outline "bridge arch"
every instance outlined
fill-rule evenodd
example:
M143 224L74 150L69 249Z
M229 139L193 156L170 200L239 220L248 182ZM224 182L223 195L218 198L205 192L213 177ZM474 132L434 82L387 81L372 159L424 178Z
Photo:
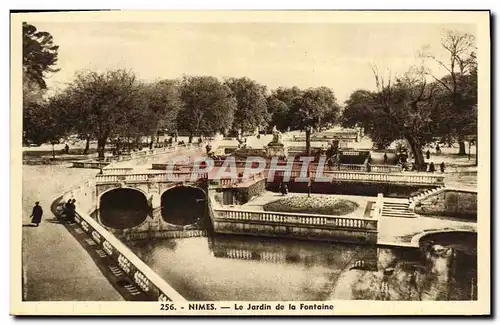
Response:
M179 185L168 189L162 193L160 198L161 206L161 213L162 219L166 222L177 225L187 225L194 224L202 220L205 216L207 212L206 208L207 204L207 195L205 191L198 187L190 185Z
M416 247L421 247L422 243L426 240L430 240L441 237L453 235L472 236L477 236L476 230L472 229L448 229L438 229L434 230L424 231L413 236L411 240L411 244Z
M118 187L116 188L109 189L99 195L98 201L99 207L99 219L100 223L107 227L115 229L125 229L135 227L140 225L146 221L150 208L147 195L141 189L126 187Z

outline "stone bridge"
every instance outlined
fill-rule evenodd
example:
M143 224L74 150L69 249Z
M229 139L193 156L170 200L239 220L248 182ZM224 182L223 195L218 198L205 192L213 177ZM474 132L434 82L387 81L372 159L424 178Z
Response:
M206 178L201 177L187 182L176 182L156 174L130 174L126 175L96 175L96 193L97 219L105 227L119 237L129 239L138 239L156 237L179 237L182 233L186 236L196 236L204 233L204 224L207 214L206 194L207 186Z

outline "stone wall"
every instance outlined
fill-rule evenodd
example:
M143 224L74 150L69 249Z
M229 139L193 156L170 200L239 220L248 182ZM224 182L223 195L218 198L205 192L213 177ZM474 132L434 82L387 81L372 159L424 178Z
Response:
M252 223L244 222L233 222L216 220L215 232L230 234L241 234L263 236L295 238L300 238L312 240L341 242L352 243L377 243L377 231L371 232L359 230L347 229L330 229L317 226L313 227L305 225L279 224Z
M347 181L338 181L330 183L324 182L313 183L311 192L321 194L361 195L364 196L377 196L380 192L386 197L405 198L418 193L423 190L435 188L437 186L423 185L415 185L393 184ZM308 193L308 184L304 182L292 182L288 182L288 187L290 192L304 193ZM268 182L267 187L268 190L278 192L280 183L280 179L275 179L275 182Z
M263 179L256 182L250 186L246 188L237 188L233 189L235 197L239 204L244 204L251 200L252 198L257 196L266 191L266 179Z
M415 209L416 213L428 215L443 215L455 217L463 217L476 220L477 216L477 192L471 191L447 189L443 189L435 194L423 199L416 204Z

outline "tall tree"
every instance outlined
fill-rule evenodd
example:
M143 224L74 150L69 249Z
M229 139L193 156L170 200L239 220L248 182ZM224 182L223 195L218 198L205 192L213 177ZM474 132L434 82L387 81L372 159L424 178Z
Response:
M177 128L186 130L189 134L189 142L192 142L193 136L198 134L211 135L220 132L224 133L231 128L237 106L236 100L233 96L231 89L222 83L216 77L202 76L185 76L182 81L180 94L183 105L177 116Z
M236 130L240 129L245 132L252 132L256 129L267 125L269 118L265 93L266 93L266 87L259 84L255 81L245 77L241 78L229 78L223 83L230 88L237 101L237 108L234 115L233 129Z
M306 150L307 156L311 154L310 136L313 128L319 128L336 120L340 111L340 107L332 90L326 87L319 87L305 90L300 97L295 97L292 102L290 116L296 129L304 130L306 135Z
M279 87L273 90L271 95L286 104L289 110L291 109L295 101L302 96L304 91L296 86L294 86L289 88L285 87Z
M70 108L67 117L75 131L88 137L97 139L98 151L99 158L104 158L104 152L106 144L109 138L113 136L120 136L124 129L129 129L137 115L129 113L135 109L134 101L138 90L135 76L132 72L120 69L117 70L110 70L103 73L91 72L81 72L77 74L75 79L65 90L66 106Z
M58 57L58 46L54 44L53 38L50 33L43 31L38 31L36 27L23 21L23 72L25 77L34 82L36 82L41 89L45 89L46 85L45 81L46 73L59 71L60 70L55 68Z
M443 35L441 45L446 53L446 59L442 59L434 55L423 52L422 56L433 60L439 66L441 70L446 72L445 76L439 78L430 71L427 72L435 81L440 87L440 101L438 107L437 106L441 121L439 131L446 138L457 138L459 145L459 155L466 155L465 148L464 137L473 134L477 134L477 114L475 114L475 108L477 105L477 75L476 42L475 38L472 34L450 30L446 30Z
M360 123L379 146L383 146L395 140L403 138L407 140L414 156L417 168L422 169L425 164L422 150L422 146L432 140L433 132L432 110L434 97L437 87L435 83L427 83L421 69L412 69L404 75L393 80L386 80L374 69L377 91L372 92L363 90L356 90L347 101L342 120L343 125L351 127Z
M275 126L279 130L284 131L291 126L291 120L289 116L290 112L289 107L282 101L277 98L273 95L272 95L267 98L267 102L268 112L271 116L270 120L269 125Z
M45 114L42 110L48 108L44 98L46 87L45 78L47 72L55 72L59 70L54 68L57 62L58 46L54 45L52 36L48 32L38 31L33 25L23 22L22 28L23 30L23 59L22 63L23 71L23 142L33 142L40 143L46 141L47 136L42 134L37 135L36 132L45 132L41 127L43 121L47 122Z
M141 104L137 106L142 108L142 112L145 119L142 124L143 130L149 130L151 137L150 145L152 146L155 140L156 135L160 129L175 129L176 125L176 119L179 111L182 105L180 98L180 94L179 83L175 80L162 80L153 83L142 85L140 93L140 100Z

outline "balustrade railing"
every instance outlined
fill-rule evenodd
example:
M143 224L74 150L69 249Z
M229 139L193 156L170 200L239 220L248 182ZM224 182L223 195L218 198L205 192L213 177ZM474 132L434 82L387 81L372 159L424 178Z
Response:
M413 184L417 184L438 186L444 184L444 176L436 175L428 175L405 173L387 173L347 171L329 171L327 170L323 172L324 177L328 177L332 181L352 181L371 182L390 183ZM96 176L97 183L130 182L144 182L151 181L155 182L164 181L175 181L172 176L182 180L194 180L208 177L207 173L200 172L194 174L190 171L175 171L172 173L139 173L135 174L131 173L117 174L100 174ZM252 176L254 180L257 177L267 177L270 171L274 171L275 177L281 177L287 174L293 179L301 176L301 170L297 170L285 171L277 169L273 170L267 170ZM218 182L222 185L228 185L242 182L246 178L239 177L232 179L222 179ZM312 172L310 176L314 179L316 173Z
M160 301L178 301L183 302L187 300L160 277L147 265L119 240L108 231L82 209L82 205L77 203L75 221L88 236L88 240L94 243L116 262L119 268L130 277L139 288L153 299ZM84 202L88 197L88 193L90 193L95 189L92 179L79 186L74 187L63 195L62 199L75 198L77 202ZM106 177L114 177L117 175L103 175ZM95 210L95 202L93 202L93 207Z
M280 212L257 211L245 210L221 209L214 209L214 214L216 221L232 220L261 222L266 223L277 223L281 224L286 223L300 225L316 225L335 228L353 228L362 229L368 231L377 231L377 226L378 220L374 219L353 218L334 216L330 216L310 214L299 214Z

